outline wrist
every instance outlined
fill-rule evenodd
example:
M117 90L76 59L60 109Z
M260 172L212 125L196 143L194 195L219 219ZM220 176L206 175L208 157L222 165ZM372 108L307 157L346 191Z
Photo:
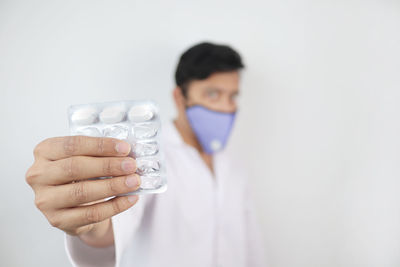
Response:
M88 245L93 247L102 248L110 246L114 244L114 240L112 226L111 219L109 219L104 221L94 224L91 230L83 234L80 234L79 237L82 241Z

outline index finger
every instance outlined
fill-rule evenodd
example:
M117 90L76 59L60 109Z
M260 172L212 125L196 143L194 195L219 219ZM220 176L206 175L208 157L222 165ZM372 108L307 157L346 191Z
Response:
M131 148L130 144L124 141L113 138L80 136L66 136L64 137L58 137L46 139L37 145L34 151L35 157L41 157L50 160L57 160L74 156L127 156L129 153Z

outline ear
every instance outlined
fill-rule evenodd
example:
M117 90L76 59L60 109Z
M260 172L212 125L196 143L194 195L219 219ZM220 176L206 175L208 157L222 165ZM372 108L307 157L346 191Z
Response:
M173 91L173 96L176 106L179 111L185 110L185 101L186 101L184 96L183 95L182 90L181 88L177 86Z

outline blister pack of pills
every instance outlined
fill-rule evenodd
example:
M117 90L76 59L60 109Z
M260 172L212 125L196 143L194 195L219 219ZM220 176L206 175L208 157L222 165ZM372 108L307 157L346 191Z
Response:
M160 136L161 124L157 105L151 101L120 101L116 102L110 102L90 104L76 105L71 106L68 111L69 125L71 135L80 135L98 137L111 137L126 141L131 144L131 149L130 156L136 159L137 171L141 179L141 185L139 189L129 194L159 193L165 191L167 184L164 165L160 143Z

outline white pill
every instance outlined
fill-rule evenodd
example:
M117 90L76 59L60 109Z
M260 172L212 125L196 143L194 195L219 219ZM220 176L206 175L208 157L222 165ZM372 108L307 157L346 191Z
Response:
M76 131L75 134L76 135L82 135L86 136L101 137L102 135L102 134L98 128L94 127L84 127L86 128L81 128Z
M130 109L128 115L129 120L133 122L141 122L150 120L153 118L154 114L151 108L151 107L144 105L137 105L139 106L135 106Z
M94 123L97 117L97 112L96 108L92 107L84 107L86 108L82 108L75 111L71 117L71 121L75 124L80 125L86 125Z
M114 106L110 107L107 107L103 109L99 116L101 121L104 123L110 124L115 123L121 122L124 119L125 115L125 110L123 107L119 106Z

